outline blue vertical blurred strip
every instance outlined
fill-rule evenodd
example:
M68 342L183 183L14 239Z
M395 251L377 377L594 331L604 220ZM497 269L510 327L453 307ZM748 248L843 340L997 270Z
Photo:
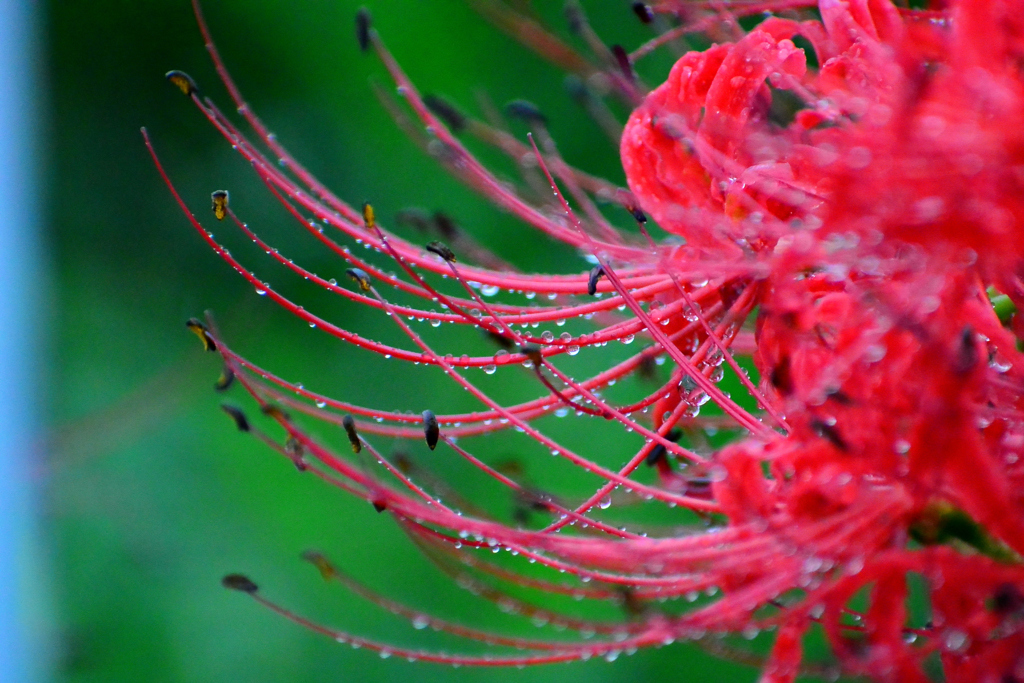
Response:
M38 185L40 93L40 55L36 27L36 3L19 0L0 0L0 72L3 82L0 92L0 326L0 548L0 681L15 683L40 681L47 677L43 660L41 593L46 581L39 569L42 556L37 513L41 467L37 388L40 384L41 302L40 250L42 241Z

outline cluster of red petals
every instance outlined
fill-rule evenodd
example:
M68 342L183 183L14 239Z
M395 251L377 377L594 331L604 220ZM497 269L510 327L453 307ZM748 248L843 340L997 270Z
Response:
M957 1L939 11L907 11L882 0L820 1L821 22L771 17L738 41L685 55L632 117L622 140L622 156L632 190L659 224L687 239L676 258L757 265L760 285L755 360L791 431L784 440L739 442L716 456L728 474L715 485L715 496L733 523L758 521L801 537L855 510L872 525L836 542L827 559L854 568L814 589L827 631L849 669L887 680L921 680L925 648L906 635L907 574L920 571L928 583L935 632L948 680L1024 680L1024 645L1019 612L1009 615L993 607L1006 591L1018 596L1024 585L1024 483L1020 462L1024 440L1021 417L1024 365L1016 337L995 314L986 289L993 288L1024 305L1024 5L1015 2ZM987 538L965 553L907 548L909 539L947 523L952 509L966 514ZM845 601L863 586L872 586L863 640L852 646L837 630ZM790 95L803 105L788 122L773 117L772 102ZM812 70L792 39L798 36L810 44L819 67ZM716 212L728 218L710 227L693 212ZM795 647L791 638L779 638L778 649Z
M172 79L243 156L301 226L350 266L351 289L308 272L265 244L219 195L213 207L289 272L387 314L415 348L386 345L308 311L263 282L208 233L174 193L203 239L259 291L321 331L376 353L438 368L482 403L477 413L411 415L360 406L313 393L234 353L215 330L191 323L268 416L287 432L283 442L258 430L234 407L236 423L306 470L390 513L439 566L475 593L536 621L568 629L577 636L529 639L486 632L421 614L357 584L319 554L307 556L324 574L410 622L517 652L466 656L394 647L311 622L266 599L247 578L232 575L225 582L302 625L355 646L445 664L518 665L589 659L715 634L777 632L762 680L791 682L802 671L804 634L820 626L844 672L892 681L925 681L925 661L938 657L947 681L1024 681L1024 358L1021 353L1024 268L1024 2L989 0L951 2L911 10L883 0L830 0L694 3L665 1L636 9L641 16L674 15L689 32L702 25L717 44L679 58L664 84L645 95L631 71L604 70L602 83L636 106L620 139L629 192L573 168L561 159L537 115L539 149L420 95L361 14L359 40L383 60L421 129L397 116L456 176L529 225L586 253L599 266L587 275L547 275L514 273L462 234L453 248L479 265L457 264L447 245L416 245L377 224L372 208L358 211L329 192L293 159L242 100L198 18L221 78L259 140L251 141L179 71ZM375 439L425 439L467 462L556 520L538 531L452 504L418 470L390 461ZM539 494L475 455L458 439L513 428L599 479L592 496L573 505ZM616 420L644 441L614 469L549 437L533 421L567 409L587 418ZM695 512L712 525L660 536L602 521L601 504L615 490ZM557 198L530 202L479 164L455 135L464 129L519 160L532 152ZM445 352L405 320L474 325L512 349L488 357ZM555 61L592 77L588 61L500 2L484 2L485 13ZM491 372L526 363L543 391L536 399L509 406L493 400L468 373L474 367ZM573 616L521 599L509 586L623 604L632 617L615 624ZM591 377L577 381L554 361L636 336L650 342L643 351ZM670 380L639 402L617 406L597 392L658 358L672 361ZM661 245L617 232L594 202L616 202L675 236ZM676 426L731 426L741 437L717 451L685 448L671 433ZM342 426L355 456L320 440L284 409ZM540 580L487 558L502 548L564 575ZM761 409L747 411L717 386L726 362ZM488 302L486 290L537 293L554 305ZM729 352L749 348L763 380L756 388ZM584 335L529 331L567 320L595 321ZM659 610L654 600L718 596L685 610ZM400 275L344 245L358 241L400 267ZM773 10L758 26L744 32L735 18ZM643 463L657 464L657 484L642 483ZM697 417L709 399L726 415Z

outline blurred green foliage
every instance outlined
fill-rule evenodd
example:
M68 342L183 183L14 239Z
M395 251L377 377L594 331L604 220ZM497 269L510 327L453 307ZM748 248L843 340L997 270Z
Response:
M436 372L390 372L387 365L291 318L260 297L200 242L160 181L143 147L138 128L145 125L181 193L205 222L211 189L230 189L233 206L274 244L316 273L342 275L338 262L297 232L257 177L190 104L162 78L167 69L184 69L226 110L229 100L211 68L187 1L53 0L47 7L51 125L48 204L55 290L52 322L47 513L55 545L59 675L67 681L517 681L752 680L756 673L679 644L619 660L511 671L459 669L385 660L304 631L219 586L222 574L244 570L282 603L337 627L407 645L474 650L431 632L418 631L322 580L297 554L316 547L374 587L426 610L532 636L540 633L452 586L383 515L307 476L230 426L211 387L220 371L214 355L203 355L182 322L211 308L235 348L292 380L314 380L327 394L384 408L422 410L426 400L469 407ZM352 34L356 3L346 0L209 1L204 8L222 54L248 100L288 148L338 194L354 204L371 198L386 225L405 206L445 209L482 241L527 269L583 272L584 262L501 214L449 177L401 133L373 95L370 79L391 88L377 60L360 54ZM616 151L565 94L561 73L493 28L458 0L369 1L380 34L423 91L440 92L474 113L478 91L498 104L523 97L541 105L566 159L621 183ZM595 27L609 42L636 45L647 35L624 2L593 2ZM311 294L320 314L396 340L383 315ZM250 248L243 260L288 293L308 294ZM553 25L564 26L560 1L536 3ZM610 450L607 431L595 430L590 449ZM651 72L664 74L668 62L651 61ZM229 399L252 407L237 392Z

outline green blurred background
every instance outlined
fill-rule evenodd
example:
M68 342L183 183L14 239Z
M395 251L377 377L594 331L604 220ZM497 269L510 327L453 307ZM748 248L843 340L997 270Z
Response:
M49 114L46 203L52 295L49 341L44 519L52 546L53 666L59 681L519 681L754 680L756 671L719 661L689 646L677 645L620 659L518 670L471 670L380 659L300 629L219 586L223 574L243 570L263 586L267 595L331 625L405 645L479 651L431 632L418 631L321 580L297 555L316 547L377 588L423 609L529 635L544 635L452 586L383 515L307 476L230 426L211 387L220 370L182 323L210 308L234 346L282 375L346 399L386 408L422 410L424 394L440 409L473 406L424 367L389 373L387 365L305 326L260 297L200 242L156 175L138 131L144 124L182 194L205 222L210 190L228 188L235 208L285 253L317 273L341 276L337 262L297 232L255 175L162 75L169 69L187 70L225 110L232 109L212 70L187 0L52 0L43 11ZM399 131L372 93L370 81L389 82L377 59L359 54L354 38L352 0L208 1L204 8L221 52L247 99L288 148L340 196L354 204L371 198L386 224L402 207L444 208L483 242L527 270L581 272L588 266L569 251L533 235L452 180ZM475 93L482 91L499 105L519 96L535 102L550 116L552 132L569 161L622 183L615 150L565 94L561 73L490 26L458 0L379 0L368 2L380 34L422 90L441 93L476 113ZM635 46L648 35L624 1L588 2L596 30L609 42ZM366 333L398 340L382 316L310 293L321 314ZM244 262L290 295L306 296L306 291L242 244ZM565 35L561 1L536 3L543 15ZM590 450L611 450L615 436L595 429ZM654 60L647 66L654 81L670 62ZM484 344L474 337L465 351L480 352ZM609 454L608 464L620 463L626 451ZM230 400L247 405L236 387ZM505 382L529 382L524 372Z

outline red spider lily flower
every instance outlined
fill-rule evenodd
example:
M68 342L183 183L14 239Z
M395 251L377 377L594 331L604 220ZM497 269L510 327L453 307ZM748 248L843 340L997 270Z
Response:
M575 169L559 156L539 111L520 101L508 109L535 129L528 144L418 93L363 14L357 20L358 40L384 62L418 123L412 132L455 175L531 227L588 255L595 268L575 275L519 274L443 220L433 228L447 241L418 246L379 225L370 204L357 210L329 192L289 155L241 99L195 10L219 75L259 141L252 142L181 72L168 74L253 168L299 224L346 263L352 287L322 279L269 248L229 205L225 191L213 194L215 218L229 220L284 267L331 292L383 312L410 341L401 348L368 338L313 314L263 283L205 230L157 167L201 237L259 291L312 325L371 352L438 368L480 402L480 411L460 414L387 412L314 394L241 357L214 331L195 319L188 324L226 363L222 388L236 379L288 436L281 442L258 430L239 408L225 407L235 421L301 468L385 511L446 571L509 610L569 629L576 637L526 639L487 632L421 614L357 584L318 552L305 555L323 574L410 621L512 651L477 656L398 648L316 624L270 601L243 575L228 576L224 583L301 625L353 645L428 661L491 666L580 660L724 633L778 631L761 680L792 682L801 670L804 634L820 626L843 671L880 680L925 681L924 660L937 656L948 681L1024 681L1024 416L1021 412L1024 279L1024 2L942 1L932 8L910 9L882 0L778 0L701 3L667 0L633 7L640 20L664 23L662 33L632 53L602 45L578 8L571 13L573 28L592 46L594 59L576 52L535 22L498 2L478 2L483 13L561 66L605 86L634 109L620 137L628 191ZM546 493L468 449L469 437L514 430L598 479L581 501ZM381 450L381 437L410 439L465 460L516 495L526 513L508 522ZM583 420L616 421L643 441L613 467L557 441L542 429L544 416L567 411ZM519 159L531 153L555 198L527 199L481 165L456 136L466 131ZM689 528L619 527L602 514L613 492L618 500L687 509L700 519ZM664 84L648 92L631 65L680 35L703 32L717 43L679 58ZM409 319L474 326L504 347L493 355L471 356L442 350ZM615 623L564 614L519 598L509 586L619 603L627 614ZM496 401L470 373L529 366L541 395L512 406ZM649 346L582 381L564 370L566 357L638 338ZM672 369L662 386L627 404L601 396L617 380L660 363ZM556 580L497 562L485 550L504 550L565 575ZM352 453L312 436L307 418L342 426ZM597 200L624 207L637 220L640 234L614 228ZM499 291L532 292L552 300L544 306L491 299ZM399 276L344 245L358 241L397 264ZM930 618L916 622L909 605L912 582L919 581ZM719 386L727 365L751 398L735 401ZM533 332L567 320L588 320L584 333ZM732 443L713 449L703 436L709 429L735 432ZM735 354L751 351L761 382L750 381ZM553 516L541 529L530 527L529 509ZM646 228L648 217L672 237L659 243ZM710 401L722 414L699 414ZM716 599L688 605L703 592Z

